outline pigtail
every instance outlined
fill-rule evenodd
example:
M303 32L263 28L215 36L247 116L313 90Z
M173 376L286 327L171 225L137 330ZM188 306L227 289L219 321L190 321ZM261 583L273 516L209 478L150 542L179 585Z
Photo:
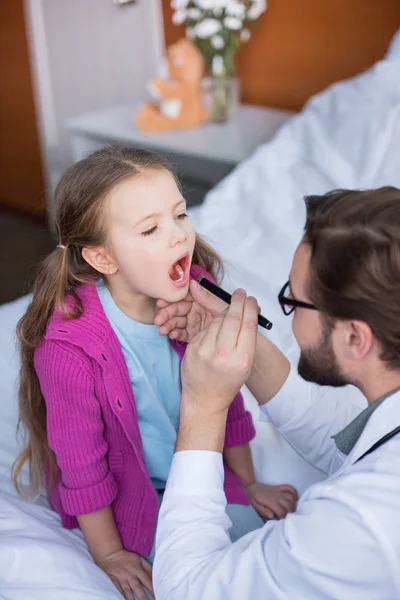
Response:
M44 471L50 475L50 482L54 485L56 466L54 455L48 445L46 429L46 407L41 391L39 381L34 368L34 352L44 335L49 318L56 307L63 311L68 318L76 318L83 311L77 300L72 310L67 304L66 299L71 281L68 265L68 248L59 247L44 259L38 270L34 288L32 300L25 314L19 322L17 328L17 335L20 343L21 357L21 364L19 398L19 430L23 429L26 440L26 445L14 463L12 473L14 484L18 492L23 495L19 482L21 470L25 463L29 460L30 488L34 496L38 496L45 488Z

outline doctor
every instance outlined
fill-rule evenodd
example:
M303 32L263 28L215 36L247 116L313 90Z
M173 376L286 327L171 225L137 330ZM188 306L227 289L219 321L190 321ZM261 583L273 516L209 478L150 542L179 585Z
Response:
M304 237L295 254L289 281L278 296L284 314L293 313L293 331L301 350L297 371L267 339L257 333L257 303L242 291L236 291L229 309L194 283L187 301L161 308L156 322L163 325L160 331L190 342L183 364L181 418L176 450L160 514L153 576L157 600L260 600L281 599L300 600L395 600L400 596L400 191L392 187L368 191L336 191L325 196L307 198L307 220ZM310 487L300 498L296 512L279 521L273 520L232 544L228 535L230 522L225 513L222 454L227 411L231 400L245 381L261 408L290 444L308 460L327 473L327 479ZM336 400L324 393L324 386L340 387L350 383L358 387L370 405L362 412L337 393Z

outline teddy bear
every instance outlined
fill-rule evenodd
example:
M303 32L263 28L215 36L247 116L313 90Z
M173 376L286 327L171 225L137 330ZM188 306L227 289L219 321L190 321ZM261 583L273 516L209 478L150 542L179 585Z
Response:
M154 78L148 87L153 99L140 108L136 114L136 126L141 130L147 132L165 131L177 128L191 127L202 123L208 120L208 112L202 103L201 84L205 66L205 62L200 52L189 39L184 38L169 47L166 53L166 70L163 77Z

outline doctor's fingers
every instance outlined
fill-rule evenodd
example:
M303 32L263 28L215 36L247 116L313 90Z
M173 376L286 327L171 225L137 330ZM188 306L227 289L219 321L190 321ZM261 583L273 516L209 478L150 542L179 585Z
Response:
M188 347L189 352L192 349L197 352L200 357L212 359L215 357L218 336L223 320L223 315L220 315L213 320L209 326L203 329L193 338Z
M218 345L221 349L228 350L236 348L240 331L241 331L245 304L247 296L244 290L239 289L233 293L230 305L223 315L223 319L221 320L218 335Z
M185 299L174 303L167 303L164 301L157 301L157 305L160 310L155 317L154 322L156 325L161 326L171 319L177 316L186 316L190 311L192 307L192 303L191 296L187 296L188 300Z
M259 307L254 297L247 297L245 290L238 289L233 293L231 303L223 318L218 336L218 346L223 352L234 348L237 352L237 356L244 358L254 353L257 336L257 322L259 311Z
M172 318L166 322L160 327L159 332L160 335L169 335L172 331L176 329L178 330L182 330L186 329L187 323L187 316L177 316Z

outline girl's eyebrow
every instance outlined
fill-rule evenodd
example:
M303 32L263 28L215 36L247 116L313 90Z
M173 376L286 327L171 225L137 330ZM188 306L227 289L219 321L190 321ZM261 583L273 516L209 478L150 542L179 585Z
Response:
M135 227L139 225L145 221L151 219L155 217L158 217L162 214L160 213L153 213L151 214L146 216L139 220L134 226ZM177 202L173 207L173 211L174 210L180 205L183 203L187 204L184 198L183 198Z

